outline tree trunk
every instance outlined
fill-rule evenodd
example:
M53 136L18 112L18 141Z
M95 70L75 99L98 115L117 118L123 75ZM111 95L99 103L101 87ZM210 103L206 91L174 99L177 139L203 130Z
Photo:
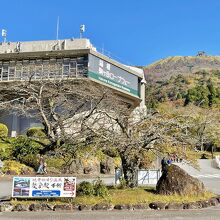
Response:
M138 161L136 159L130 158L128 157L130 156L122 155L121 156L122 166L125 182L126 180L126 185L129 187L136 187L137 185L137 177L138 165Z

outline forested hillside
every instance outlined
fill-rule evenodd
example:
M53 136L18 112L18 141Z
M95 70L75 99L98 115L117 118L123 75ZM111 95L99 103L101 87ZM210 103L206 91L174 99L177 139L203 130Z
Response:
M220 135L220 127L219 125L220 115L219 111L220 107L220 57L215 57L206 56L202 57L174 57L161 60L144 68L145 73L147 80L146 99L147 107L163 111L163 113L173 115L170 117L178 117L182 116L186 117L184 120L185 126L189 126L187 137L192 140L197 136L197 141L195 141L195 145L198 149L217 150L219 149ZM185 124L189 120L188 125Z

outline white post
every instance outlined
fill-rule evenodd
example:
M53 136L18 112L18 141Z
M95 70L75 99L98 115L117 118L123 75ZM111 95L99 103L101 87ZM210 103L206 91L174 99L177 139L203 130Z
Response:
M56 38L58 41L59 37L59 15L57 18L57 29Z

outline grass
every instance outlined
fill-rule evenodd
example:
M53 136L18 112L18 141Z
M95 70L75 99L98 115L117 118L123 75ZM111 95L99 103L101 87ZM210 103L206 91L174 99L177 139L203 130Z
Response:
M111 189L109 193L110 194L107 198L93 197L84 196L76 197L76 198L74 202L76 204L84 204L93 205L99 203L110 203L114 205L119 204L133 204L148 203L157 201L160 202L174 202L178 203L187 202L191 202L201 200L208 199L214 196L214 194L207 192L202 195L198 196L185 196L173 195L171 196L157 195L152 188L137 188L135 189Z
M141 188L129 189L110 189L109 192L109 196L105 197L105 198L93 196L78 196L72 200L64 198L62 199L57 199L49 200L49 203L56 204L60 204L72 202L74 204L94 205L97 204L106 203L115 205L118 204L130 204L132 205L137 204L144 203L148 204L152 202L163 202L167 203L171 202L180 203L187 202L191 202L208 199L214 196L214 194L209 192L205 192L205 193L199 196L184 196L174 195L170 196L160 195L155 194L154 188L145 188L139 187ZM19 204L17 203L27 204L36 203L45 201L44 199L43 201L39 199L40 200L28 200L26 201L22 200L12 201L13 204Z

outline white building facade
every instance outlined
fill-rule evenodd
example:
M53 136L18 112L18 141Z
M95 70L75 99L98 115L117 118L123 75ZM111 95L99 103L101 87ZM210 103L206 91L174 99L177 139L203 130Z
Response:
M88 39L66 39L64 40L38 41L26 42L6 42L0 44L0 83L8 83L9 87L13 81L23 81L31 79L33 80L52 79L71 79L78 78L82 79L87 78L95 82L111 88L115 92L121 96L133 106L144 106L145 94L145 82L144 75L142 70L124 65L96 51L96 50ZM9 114L0 110L0 123L4 123L8 126L11 136L14 136L25 133L28 128L38 126L41 124L35 119L26 118L23 116L18 116L15 114Z

